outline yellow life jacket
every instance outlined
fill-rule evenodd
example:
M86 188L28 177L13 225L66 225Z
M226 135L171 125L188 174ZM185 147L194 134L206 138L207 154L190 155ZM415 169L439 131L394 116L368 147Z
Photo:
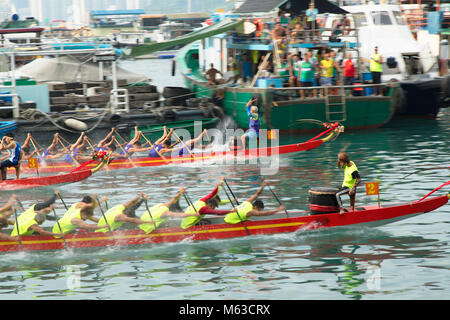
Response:
M181 224L181 228L186 229L197 224L197 223L201 221L201 220L206 215L201 215L200 217L198 216L190 216L183 218ZM201 208L207 205L206 204L206 203L200 200L199 200L194 203L194 204L188 207L185 211L185 213L190 214L194 214L198 213Z
M142 230L148 234L154 231L156 225L156 229L159 225L168 220L168 218L161 218L162 214L170 210L169 209L168 207L163 205L164 204L158 204L150 208L149 208L151 215L150 217L149 211L147 211L143 214L141 215L140 219L144 221L148 221L151 223L140 224L138 227Z
M381 57L381 55L379 54L375 54L371 57L370 64L370 71L373 72L381 72L383 71L382 64L375 61L375 60L380 61Z
M36 216L36 212L34 211L35 205L33 205L21 214L19 215L17 219L19 223L20 223L25 220L29 218L34 218Z
M229 213L225 216L224 221L227 223L231 224L235 224L248 220L247 214L252 210L253 210L253 206L249 201L245 201L238 206L236 208L237 211Z
M61 219L58 220L59 224L57 222L54 226L52 230L53 233L68 233L72 231L78 227L71 222L72 218L76 218L81 219L81 208L77 208L77 203L74 203L64 215ZM61 231L59 227L60 225L61 227Z
M343 182L342 187L346 187L351 188L355 185L356 181L357 180L353 178L352 175L353 172L358 171L358 169L354 163L352 161L350 167L346 166L344 172L344 178Z
M33 216L32 218L26 219L21 222L19 222L19 234L22 236L28 236L33 234L34 232L34 230L29 230L29 228L33 225L38 224L34 218ZM14 227L11 233L11 237L18 236L17 225L14 225Z
M104 216L106 217L107 223L103 217L99 220L98 225L98 227L103 227L94 231L98 232L109 232L108 223L112 231L115 230L119 228L123 225L123 221L116 222L115 219L118 215L123 214L123 213L126 208L124 205L118 205L111 208L105 212Z

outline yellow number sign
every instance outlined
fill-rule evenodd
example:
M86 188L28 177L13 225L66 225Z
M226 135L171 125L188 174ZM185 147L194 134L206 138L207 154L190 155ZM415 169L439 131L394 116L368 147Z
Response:
M32 158L28 159L28 162L29 168L34 169L38 169L38 162L37 158Z
M366 190L366 195L379 195L379 183L377 182L367 182L366 184L365 182Z

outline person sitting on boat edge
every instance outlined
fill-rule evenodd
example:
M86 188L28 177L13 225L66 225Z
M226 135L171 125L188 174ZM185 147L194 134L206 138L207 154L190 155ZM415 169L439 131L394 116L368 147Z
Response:
M0 150L8 150L10 154L0 160L0 170L1 172L0 181L6 180L7 176L7 169L10 167L14 167L16 171L16 179L20 179L20 161L22 160L24 152L22 151L21 146L18 142L14 140L14 135L11 133L6 133L4 137L2 138L0 146Z
M249 129L245 134L241 136L241 140L243 148L244 149L246 149L247 141L248 138L250 144L250 139L255 139L256 141L259 139L260 121L258 111L258 107L251 104L257 100L253 98L247 103L246 107L247 113L249 117Z
M184 218L188 216L192 216L191 212L188 214L181 212L175 212L170 209L174 204L178 203L180 196L185 192L185 188L181 187L178 193L168 202L164 204L162 203L157 204L151 207L143 213L139 218L147 223L140 224L138 227L146 233L148 234L152 232L162 224L170 218Z
M343 151L338 154L338 159L337 166L344 169L344 179L342 185L340 189L336 194L337 201L340 209L341 216L345 211L342 205L341 195L348 193L350 198L350 204L353 212L355 210L356 188L362 181L360 177L358 169L353 161L350 161L349 155Z
M125 222L134 224L138 225L148 223L148 221L144 221L139 218L137 218L135 212L144 201L148 200L148 196L140 192L137 197L128 202L124 204L117 205L111 208L105 212L104 216L99 221L97 225L96 232L101 232L105 233L111 231L113 231L121 227Z
M262 192L264 188L268 184L265 180L261 186L256 193L245 201L236 207L236 210L226 215L224 219L225 222L231 224L236 224L248 220L252 216L267 216L275 214L281 211L285 210L285 206L281 206L277 209L263 211L264 207L263 201L257 199Z
M10 198L8 202L1 208L0 209L0 231L4 228L6 228L10 225L14 225L14 220L9 220L9 218L13 213L13 207L16 201L17 197L14 193ZM0 240L11 241L13 241L18 239L18 237L12 237L8 235L1 232L0 233Z
M55 224L52 230L55 233L60 232L59 226L62 228L61 232L65 234L70 232L76 229L77 227L89 230L94 230L98 228L97 224L99 220L99 219L93 216L95 208L99 205L99 203L106 200L106 196L101 200L97 200L97 198L94 194L94 196L84 196L81 201L74 204L66 211L62 218L57 221L59 222ZM84 221L86 220L90 220L96 223L96 224L89 224Z
M58 233L50 232L45 230L40 226L46 219L47 215L43 212L39 212L33 217L31 217L21 222L18 227L18 229L16 224L11 233L11 237L15 237L19 235L22 236L27 236L31 235L36 232L43 236L51 236L60 237L64 235L62 233Z
M198 200L189 206L185 211L186 214L191 214L191 216L186 217L182 220L181 224L181 228L187 229L193 226L201 223L206 214L212 214L211 210L218 212L219 211L214 209L218 206L217 200L209 201L216 197L226 178L222 176L220 181L210 194ZM201 209L207 206L209 209Z

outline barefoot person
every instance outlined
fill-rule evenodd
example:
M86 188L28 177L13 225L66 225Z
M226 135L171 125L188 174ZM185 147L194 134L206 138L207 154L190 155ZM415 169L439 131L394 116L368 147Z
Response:
M345 210L342 205L341 195L345 194L349 194L352 211L354 211L355 207L356 191L357 186L361 183L361 179L359 174L358 169L353 161L351 161L347 153L341 152L338 155L338 159L337 166L344 169L344 178L341 189L336 195L337 200L340 208L340 214L344 214Z

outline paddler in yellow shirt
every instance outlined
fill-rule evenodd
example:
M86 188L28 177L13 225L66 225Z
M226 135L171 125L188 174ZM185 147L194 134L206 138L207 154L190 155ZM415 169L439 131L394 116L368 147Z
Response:
M33 217L31 217L19 223L19 228L15 225L13 230L11 233L11 237L26 236L30 236L36 232L44 236L51 236L60 237L64 235L62 233L58 233L50 232L45 230L40 226L46 219L47 215L43 212L39 212Z
M134 224L138 225L143 224L148 222L136 217L135 212L144 201L148 200L148 196L143 193L139 193L137 197L130 201L124 204L114 206L105 212L104 216L98 221L96 232L105 232L113 231L121 227L125 222Z
M264 188L268 183L264 181L258 191L251 197L246 200L236 207L236 210L226 215L224 219L225 222L231 224L237 224L244 221L248 220L252 216L267 216L275 214L281 211L285 210L285 206L281 206L277 209L263 211L264 207L263 201L257 199L262 192Z
M64 215L54 226L52 230L55 233L60 232L65 233L69 233L78 228L82 228L88 230L94 230L98 228L97 225L99 219L93 216L95 208L100 204L98 203L106 200L106 197L99 201L98 201L96 196L93 197L89 196L84 196L80 202L77 202L70 207ZM91 220L97 224L89 224L84 221L86 220ZM60 231L60 226L62 230Z
M181 187L178 193L168 202L164 204L162 203L157 204L151 207L141 215L140 219L147 222L138 226L139 228L148 234L152 232L157 228L163 223L169 220L169 218L183 218L194 215L198 217L199 215L195 213L174 212L169 209L174 205L178 203L180 197L186 190L185 188Z
M340 152L338 155L338 159L337 166L344 169L344 179L342 185L339 192L337 192L336 196L340 209L341 216L345 211L342 205L342 201L340 196L344 194L349 194L351 207L353 212L355 210L356 188L362 181L360 177L358 169L353 161L350 161L348 154L344 152Z

